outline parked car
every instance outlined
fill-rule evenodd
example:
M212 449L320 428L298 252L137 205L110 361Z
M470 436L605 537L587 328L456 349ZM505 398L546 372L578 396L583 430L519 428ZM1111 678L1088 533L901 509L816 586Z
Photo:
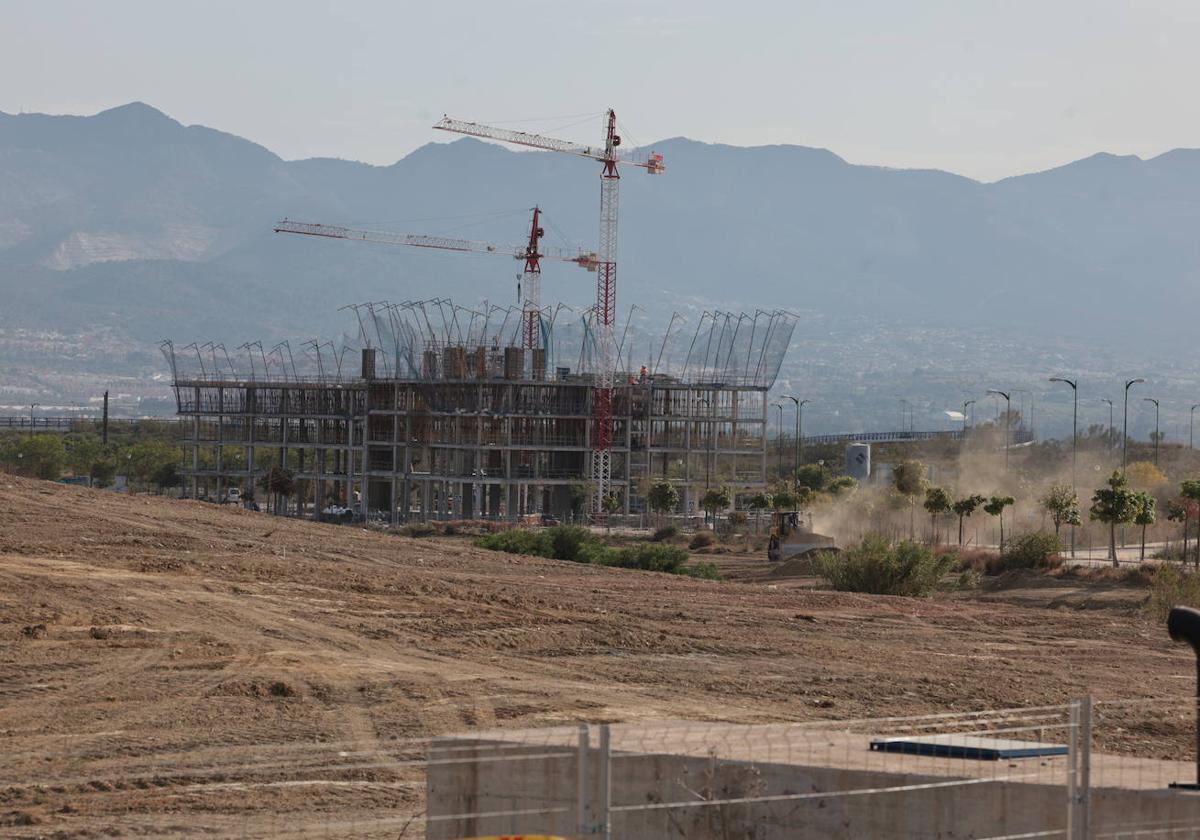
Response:
M322 519L326 521L349 522L354 519L355 514L353 509L336 504L332 504L327 506L321 511Z

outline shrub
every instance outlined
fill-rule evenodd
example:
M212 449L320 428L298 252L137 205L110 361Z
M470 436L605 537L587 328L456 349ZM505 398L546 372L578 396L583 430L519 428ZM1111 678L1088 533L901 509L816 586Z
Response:
M1200 608L1200 573L1186 571L1171 564L1162 564L1154 576L1147 605L1148 610L1158 619L1165 619L1173 606L1182 606Z
M688 559L688 552L676 546L657 544L641 544L614 550L608 550L600 560L604 565L672 573L678 573L683 565Z
M1051 569L1061 565L1062 561L1058 554L1063 549L1060 540L1053 534L1037 532L1024 535L1013 540L1007 545L1003 554L988 564L987 571L990 575L1016 569Z
M700 562L684 566L678 569L679 574L701 579L714 580L721 580L721 576L719 573L715 564L703 562Z
M549 556L562 560L588 562L580 557L581 551L585 545L598 543L598 538L583 526L559 525L545 530L548 538L551 552Z
M848 549L837 555L823 554L817 563L819 572L836 590L865 593L910 596L925 596L931 594L939 585L943 577L954 565L955 561L952 555L935 556L929 548L913 542L905 541L893 545L880 535L869 535L857 546Z
M483 536L475 540L475 545L482 548L516 554L521 554L548 557L552 557L552 551L547 535L543 532L518 529L505 531Z
M679 530L677 526L672 523L656 529L651 538L655 542L662 542L672 540L678 536Z
M435 525L428 523L414 523L399 527L396 532L400 535L410 537L419 538L431 536L437 533L437 529Z
M968 547L958 547L953 551L957 559L955 570L962 572L971 572L979 576L989 570L999 559L998 553L993 550Z
M694 550L711 546L715 544L715 537L710 531L698 531L692 538L689 543L689 548Z

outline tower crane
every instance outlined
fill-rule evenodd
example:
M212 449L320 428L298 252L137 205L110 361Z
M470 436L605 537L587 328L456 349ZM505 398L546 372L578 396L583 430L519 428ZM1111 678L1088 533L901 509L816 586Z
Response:
M572 262L590 271L596 271L598 266L597 254L588 250L543 246L540 241L545 232L541 224L541 210L535 206L532 211L532 222L527 243L523 245L508 245L489 242L427 235L365 230L333 225L284 219L273 229L277 232L392 245L400 245L463 252L496 254L521 260L524 264L520 293L522 306L523 342L526 349L540 348L540 262L543 258Z
M621 139L617 133L615 111L608 109L606 117L606 127L603 147L595 147L524 132L493 127L444 117L432 127L436 129L540 149L577 155L602 162L601 192L595 315L595 328L599 353L598 369L595 374L593 417L592 477L594 482L593 513L597 520L605 518L604 504L611 492L612 402L616 371L616 345L613 331L616 307L616 288L619 164L640 166L649 174L660 174L665 171L663 156L652 152L646 157L618 154Z

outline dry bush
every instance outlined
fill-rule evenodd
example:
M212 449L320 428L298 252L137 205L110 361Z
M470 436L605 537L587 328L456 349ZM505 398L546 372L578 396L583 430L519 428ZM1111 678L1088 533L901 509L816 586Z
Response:
M1173 606L1182 606L1200 608L1200 573L1187 571L1174 565L1161 565L1154 575L1150 590L1150 597L1147 608L1152 615L1160 620L1165 619Z
M698 531L692 538L689 543L689 548L693 550L710 547L715 544L716 540L713 534L708 531Z

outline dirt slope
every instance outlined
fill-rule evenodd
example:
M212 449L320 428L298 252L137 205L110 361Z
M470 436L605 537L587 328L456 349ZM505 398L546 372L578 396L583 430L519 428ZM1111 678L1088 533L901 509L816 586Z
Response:
M1191 653L1170 644L1161 628L1131 610L1047 609L949 599L917 600L844 595L742 583L717 583L509 556L450 542L414 540L189 502L117 495L0 475L0 750L9 756L0 772L0 825L33 822L21 836L86 836L131 815L283 813L372 813L420 795L414 776L371 769L312 772L273 756L325 744L358 756L385 752L395 740L481 727L656 718L767 721L854 717L1061 702L1089 691L1101 696L1165 696L1190 691ZM257 769L243 779L229 766L253 758ZM159 821L145 833L169 833Z

